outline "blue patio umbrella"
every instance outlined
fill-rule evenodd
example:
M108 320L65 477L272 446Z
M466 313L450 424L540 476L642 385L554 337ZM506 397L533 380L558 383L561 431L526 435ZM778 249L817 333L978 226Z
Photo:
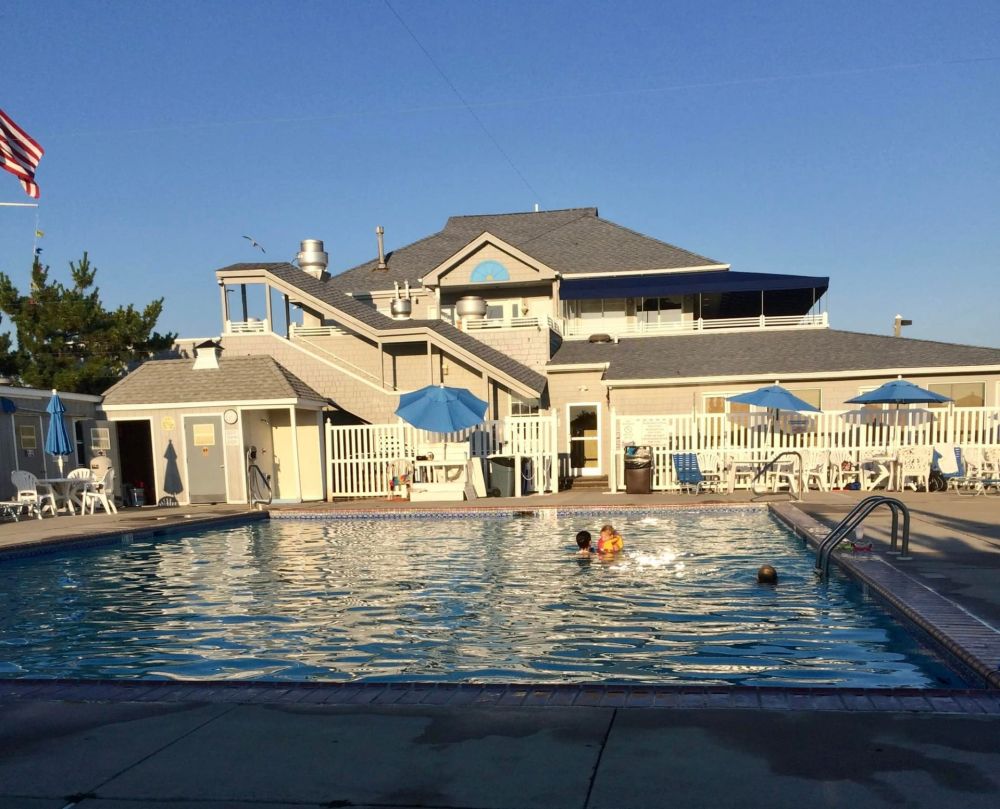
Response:
M780 385L776 384L767 386L745 393L727 397L727 401L752 405L765 408L774 414L769 427L773 438L774 427L780 411L815 412L821 412L818 408L801 399Z
M728 397L727 401L747 404L774 410L784 410L804 412L820 412L818 408L806 402L779 385L771 385L749 392Z
M848 400L847 403L862 404L895 404L895 416L892 420L898 426L911 423L906 412L900 413L900 406L904 404L922 404L941 403L953 401L951 398L920 387L914 383L901 379L896 379L882 385L874 390L867 392ZM893 431L898 436L899 431Z
M413 426L435 432L446 433L460 430L480 424L484 419L488 405L466 389L431 385L416 391L400 395L400 403L395 414Z
M63 416L65 408L56 390L54 388L46 410L50 417L45 443L45 453L55 456L59 465L60 475L62 475L64 458L74 453L75 448L68 434Z
M896 379L882 385L876 389L847 400L847 403L864 404L915 404L951 402L951 398L923 388L911 382L901 379Z

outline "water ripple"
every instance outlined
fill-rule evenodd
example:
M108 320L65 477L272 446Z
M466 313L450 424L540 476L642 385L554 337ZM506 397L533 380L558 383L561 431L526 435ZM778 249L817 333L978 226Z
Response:
M958 681L852 585L840 579L817 583L802 545L760 511L628 517L619 527L626 538L627 554L612 561L577 557L573 537L582 526L565 519L338 522L334 524L267 521L193 536L3 562L0 569L0 677L47 676L196 679L529 681L720 683L767 685L937 686ZM766 561L779 569L778 587L758 586L755 572Z

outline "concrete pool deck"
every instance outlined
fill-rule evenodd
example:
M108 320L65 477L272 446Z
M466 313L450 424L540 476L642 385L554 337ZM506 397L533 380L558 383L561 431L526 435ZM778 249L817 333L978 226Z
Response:
M0 807L156 809L180 806L274 809L297 806L464 807L558 807L748 806L995 806L1000 799L1000 691L894 691L890 690L493 686L30 682L0 680ZM951 622L962 615L982 629L979 644L1000 626L1000 499L906 492L901 497L911 510L911 561L899 562L879 552L847 560L876 578L886 570L916 611L927 592L951 605L950 614L939 613L942 633L956 633ZM175 524L237 517L246 511L236 506L130 510L114 516L50 519L0 525L0 548L110 532L156 530ZM747 502L747 496L612 495L573 490L555 496L485 502L504 509L603 509ZM813 518L830 525L846 513L864 493L813 493L796 507L804 526ZM397 509L399 502L369 501L280 509L294 511ZM873 516L865 533L882 549L887 516ZM444 503L439 508L455 512L462 503Z

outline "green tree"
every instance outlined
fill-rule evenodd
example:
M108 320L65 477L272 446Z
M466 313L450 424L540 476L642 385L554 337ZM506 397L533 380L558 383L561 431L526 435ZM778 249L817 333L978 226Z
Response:
M80 393L99 394L124 375L129 367L172 345L176 334L160 334L153 330L162 311L163 299L148 304L140 311L130 304L112 311L105 310L94 282L97 271L85 251L80 262L70 262L72 287L49 279L49 268L36 257L32 269L30 294L22 295L6 274L0 272L0 310L8 315L16 331L17 347L13 355L14 373L22 384L32 387L51 388Z

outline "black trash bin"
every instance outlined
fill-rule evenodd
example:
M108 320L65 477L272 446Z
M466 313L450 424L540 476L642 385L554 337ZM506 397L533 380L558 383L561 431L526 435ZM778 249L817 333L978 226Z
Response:
M514 476L515 466L515 459L511 455L489 458L489 495L499 497L513 497L515 490L515 480Z
M652 455L651 448L647 446L628 446L625 453L624 464L626 493L631 494L650 494L652 490Z

